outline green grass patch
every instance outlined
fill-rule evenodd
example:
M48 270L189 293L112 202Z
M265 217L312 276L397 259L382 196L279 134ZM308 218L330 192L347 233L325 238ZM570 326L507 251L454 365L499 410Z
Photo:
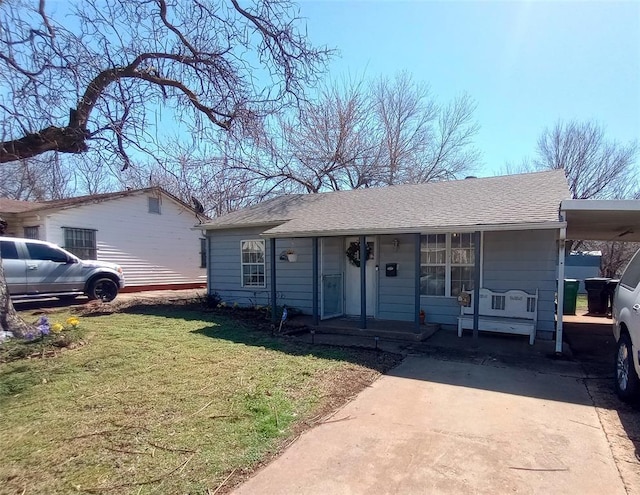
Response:
M270 455L303 424L375 378L378 370L398 361L375 352L324 348L272 337L224 316L178 307L159 308L145 307L117 314L79 318L84 345L43 358L24 359L0 364L0 408L3 418L0 427L0 493L54 494L59 493L205 493L216 488L229 474L249 471Z
M585 294L579 294L577 295L576 306L576 315L582 315L587 313L588 311L588 302L587 295Z

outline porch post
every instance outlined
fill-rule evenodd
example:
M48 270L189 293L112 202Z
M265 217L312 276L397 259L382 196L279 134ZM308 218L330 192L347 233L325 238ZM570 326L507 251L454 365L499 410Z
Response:
M420 307L421 301L420 296L421 286L420 282L421 276L421 237L420 233L416 233L414 240L414 254L415 264L414 268L415 276L414 301L415 307L414 318L416 334L420 332Z
M319 309L318 301L319 289L318 285L319 281L319 262L318 237L312 237L312 302L313 324L316 327L319 323Z
M271 320L273 324L276 324L278 320L276 298L276 239L271 237L269 242L270 252L270 288L271 310Z
M367 255L366 236L361 235L359 238L360 250L360 277L361 299L360 329L367 329L366 320L367 315L366 312L366 271Z
M555 350L556 354L562 354L563 324L564 285L565 267L565 252L566 228L559 228L559 244L558 249L559 251L558 266L557 297L556 318L556 341ZM561 221L564 221L564 216L562 212L560 212Z
M478 340L479 312L479 300L481 277L481 267L480 263L481 251L481 232L477 230L474 234L474 288L473 311L474 309L473 318L473 338L475 344Z

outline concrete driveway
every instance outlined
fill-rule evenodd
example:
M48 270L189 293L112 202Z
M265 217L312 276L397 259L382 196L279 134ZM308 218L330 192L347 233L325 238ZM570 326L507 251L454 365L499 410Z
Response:
M431 357L410 356L388 375L382 377L322 424L304 434L278 458L233 492L237 494L358 494L507 493L626 494L625 489L597 414L583 381L579 367L574 365L538 372L514 367L438 360Z

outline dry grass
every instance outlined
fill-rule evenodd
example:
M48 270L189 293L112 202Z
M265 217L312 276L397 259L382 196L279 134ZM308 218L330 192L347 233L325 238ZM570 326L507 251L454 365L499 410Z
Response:
M340 351L309 346L272 337L227 318L182 307L146 308L108 315L80 318L86 345L50 358L24 360L0 364L0 407L3 419L0 425L0 493L54 494L59 493L211 493L231 475L242 477L317 418L372 381L380 371L396 363L397 357L366 351Z

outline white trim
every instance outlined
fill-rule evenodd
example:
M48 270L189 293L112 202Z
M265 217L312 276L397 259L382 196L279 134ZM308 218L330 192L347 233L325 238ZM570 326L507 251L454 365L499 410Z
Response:
M244 239L240 240L240 276L241 278L240 283L240 287L244 289L245 288L251 289L254 288L266 288L267 276L267 246L265 240L266 239L255 238L251 239ZM264 271L264 285L244 285L243 268L244 263L242 257L243 251L242 247L244 242L261 242L264 247L264 259L263 263ZM253 265L258 265L258 263L250 263Z
M600 200L572 199L570 200L562 200L560 208L561 212L570 211L640 211L640 201L636 200Z
M485 246L484 241L484 236L485 232L481 230L480 237L480 288L484 287L483 278L484 280L484 269L483 271L484 263L484 250Z
M565 266L565 252L566 230L567 229L563 228L559 230L558 249L558 271L557 294L556 319L556 340L555 351L558 355L562 353L563 325L564 284ZM563 219L564 217L564 213L559 213Z
M560 228L566 228L566 222L548 221L549 222L487 225L455 225L436 227L427 226L402 228L404 227L361 229L355 230L349 229L318 231L279 231L267 230L259 235L266 238L279 237L333 237L344 236L351 237L363 235L371 236L376 235L421 234L421 235L453 232L460 233L471 233L477 231L485 232L506 231L547 230L556 230ZM269 227L265 222L261 224L252 224L215 227L217 229L229 229L260 226Z
M451 239L453 234L472 234L472 243L475 243L475 237L473 232L455 232L450 232L444 233L442 232L434 233L434 235L445 235L445 261L444 265L440 264L424 264L427 266L445 266L445 293L442 295L434 295L420 294L420 297L433 297L446 298L457 297L451 295L451 288L452 282L451 273L453 267L475 267L475 259L473 264L453 264L451 259L452 243ZM480 286L482 287L484 237L481 232L480 247L480 281L481 281ZM421 234L421 237L432 234L430 233L426 234ZM423 264L420 259L420 268Z

